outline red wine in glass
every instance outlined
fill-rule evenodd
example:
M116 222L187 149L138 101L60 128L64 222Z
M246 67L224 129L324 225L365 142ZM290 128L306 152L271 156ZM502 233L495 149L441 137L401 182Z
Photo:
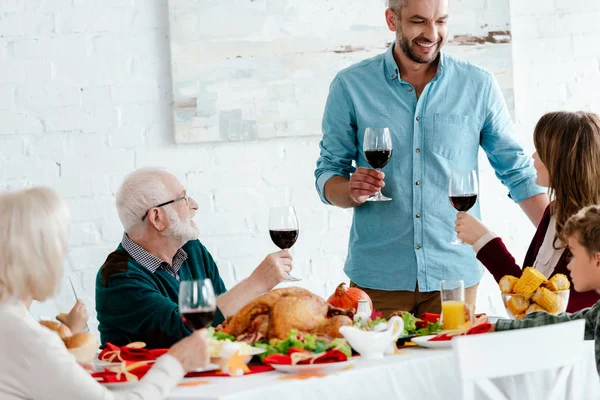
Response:
M280 207L271 207L269 215L269 231L271 239L276 246L282 250L291 248L297 241L299 234L299 228L297 216L294 206L282 206ZM288 274L286 281L291 282L299 281L300 279Z
M377 169L381 169L387 165L391 158L393 150L391 149L372 149L364 151L365 159L373 168Z
M452 170L449 181L448 190L448 195L452 206L459 212L466 212L472 208L476 203L478 195L478 184L476 170ZM454 240L449 243L455 245L461 245L465 243L458 238L458 234L456 234Z
M388 128L380 128L366 127L363 142L363 151L364 157L368 164L376 170L379 171L388 164L392 155L392 142L390 132ZM391 198L383 195L380 190L375 194L367 198L367 201L388 201L392 200Z
M203 280L199 280L181 281L179 289L179 311L183 321L189 328L194 330L206 328L211 325L216 313L216 298L211 281L208 278Z
M288 249L292 247L298 239L299 233L299 229L284 229L280 230L269 230L270 236L274 244L281 249Z
M448 197L450 197L450 201L453 207L458 211L466 212L472 208L475 204L477 199L478 194L466 194L462 195L452 195Z
M184 322L190 329L195 330L201 329L209 327L214 319L217 310L211 309L206 310L201 309L197 310L187 310L181 314Z

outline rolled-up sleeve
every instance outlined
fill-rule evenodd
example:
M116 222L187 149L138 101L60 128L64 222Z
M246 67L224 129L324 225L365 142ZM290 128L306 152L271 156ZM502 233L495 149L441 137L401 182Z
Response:
M355 170L352 163L357 157L356 118L354 107L347 89L339 74L334 79L331 85L323 116L322 127L323 136L320 145L320 155L318 159L315 172L316 188L322 201L327 204L331 204L325 197L324 187L327 181L335 176L343 176L348 178Z
M513 133L510 115L499 86L494 76L489 73L486 94L487 107L484 108L483 125L481 133L481 144L498 178L509 189L509 197L517 203L538 194L545 193L545 189L535 184L536 174L529 156L525 155L523 149Z

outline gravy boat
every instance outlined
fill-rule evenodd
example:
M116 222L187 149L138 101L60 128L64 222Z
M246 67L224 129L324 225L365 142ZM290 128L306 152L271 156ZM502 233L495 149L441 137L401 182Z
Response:
M404 324L401 317L395 316L388 321L388 326L387 330L378 332L361 330L352 326L343 326L339 328L339 332L343 335L353 349L360 354L363 359L378 359L383 358L385 351L393 346L404 330Z

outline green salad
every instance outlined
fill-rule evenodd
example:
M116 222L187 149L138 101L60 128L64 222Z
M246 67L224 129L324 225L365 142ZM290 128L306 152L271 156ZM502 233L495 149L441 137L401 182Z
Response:
M435 322L426 321L416 318L412 314L407 312L402 315L402 317L404 324L404 336L412 335L425 336L434 334L442 330L442 326L439 320Z
M208 337L209 339L222 340L229 340L235 343L236 339L235 337L224 332L219 331L215 331L213 327L210 327L206 330L208 330Z
M442 330L441 324L438 319L434 322L424 320L417 318L407 311L401 315L404 323L404 330L402 336L416 335L423 336L434 334ZM387 324L388 320L382 317L378 317L374 320L369 319L366 326L362 326L360 322L358 321L354 323L355 326L361 329L373 331L376 330L376 326L382 324Z
M294 329L289 332L286 339L281 340L277 339L259 341L254 344L254 347L263 348L267 351L259 355L261 361L267 356L273 354L288 354L289 348L295 348L310 351L316 353L321 353L331 349L337 349L349 357L353 354L350 346L343 337L330 340L319 339L316 335L300 334Z

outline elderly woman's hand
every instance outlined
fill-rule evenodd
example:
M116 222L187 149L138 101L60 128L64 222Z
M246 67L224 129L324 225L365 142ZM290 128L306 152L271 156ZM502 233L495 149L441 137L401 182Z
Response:
M176 343L171 347L167 354L171 355L177 359L183 367L184 371L189 372L198 368L202 368L210 362L210 355L208 333L206 329L203 329L195 331L190 335Z
M87 310L82 300L78 300L68 314L60 314L55 318L62 323L68 326L73 334L84 332L87 324L88 316Z
M482 237L489 232L488 228L484 225L476 218L469 214L464 212L460 212L457 214L457 218L455 222L455 230L459 238L464 242L472 245L478 241Z

